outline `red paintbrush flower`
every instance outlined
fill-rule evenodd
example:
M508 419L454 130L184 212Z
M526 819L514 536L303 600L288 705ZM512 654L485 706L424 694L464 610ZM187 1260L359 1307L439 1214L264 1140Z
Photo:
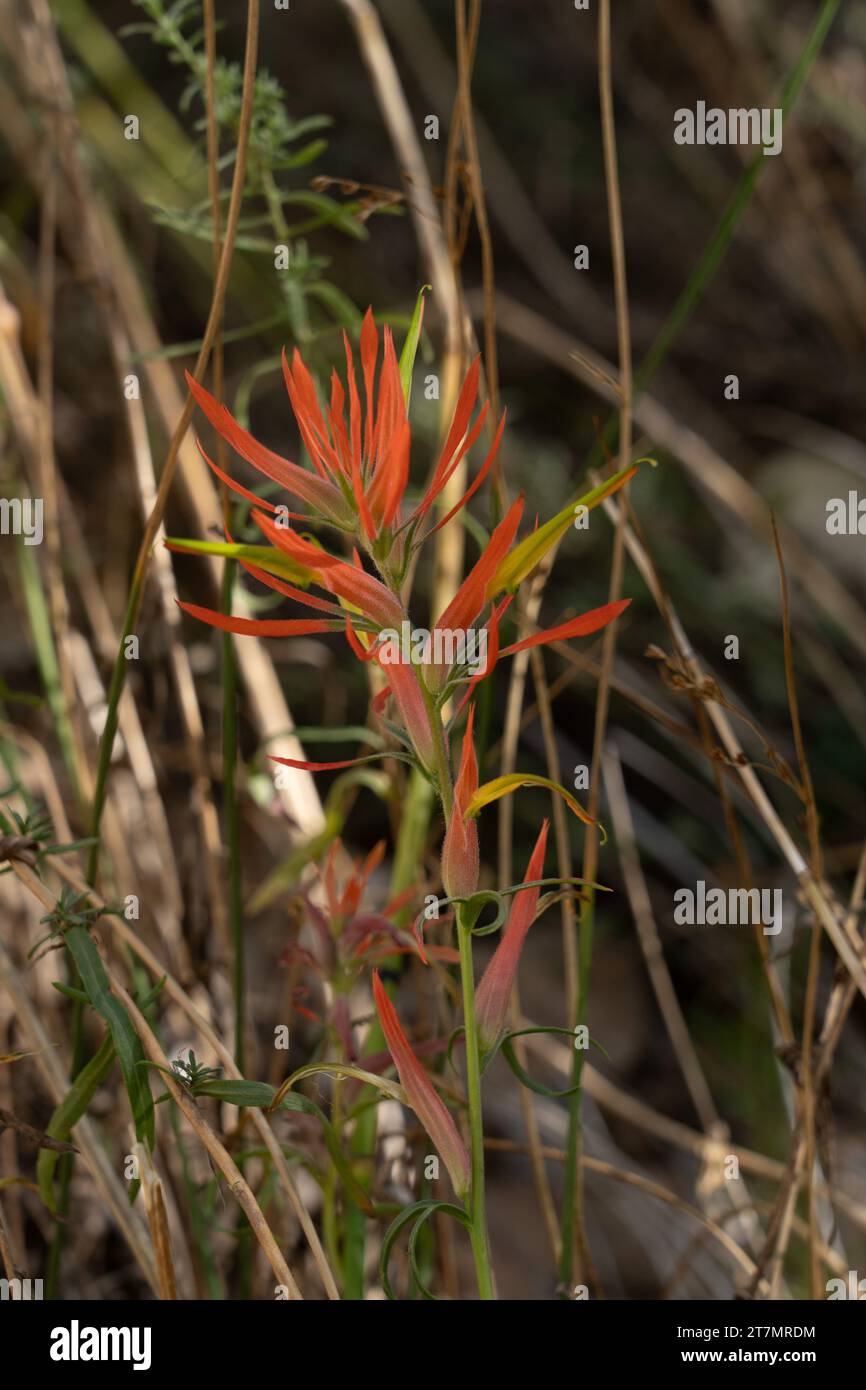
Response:
M534 920L540 889L536 887L519 892L515 895L505 930L479 984L475 998L476 1017L482 1054L487 1054L494 1050L506 1026L510 997L525 937ZM523 883L536 882L542 878L549 822L545 820L530 859Z
M369 546L387 536L390 543L380 544L377 552L386 556L407 526L422 521L479 435L487 414L486 403L469 427L478 394L479 360L472 362L457 402L451 428L425 494L405 520L399 515L409 480L411 434L399 364L390 328L384 329L382 359L379 367L379 336L371 310L366 310L360 336L360 360L366 407L361 404L351 346L345 333L346 388L333 370L329 406L321 408L314 381L297 348L290 359L282 352L283 377L301 438L314 468L314 473L258 443L205 388L187 374L189 389L215 430L249 463L309 506L320 518L347 531L360 531ZM433 529L438 529L473 496L492 466L502 435L504 416L484 463L461 501ZM216 466L202 450L203 456L221 481L248 500L255 495Z
M375 1003L383 1034L410 1106L415 1112L440 1154L449 1172L454 1189L459 1198L464 1199L470 1187L470 1168L469 1157L452 1117L417 1058L401 1026L395 1010L380 980L378 972L373 971L372 980Z

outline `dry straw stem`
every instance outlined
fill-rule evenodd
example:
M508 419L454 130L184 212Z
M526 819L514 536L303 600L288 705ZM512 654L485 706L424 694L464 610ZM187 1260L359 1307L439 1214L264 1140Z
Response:
M797 1135L797 1143L785 1175L787 1187L780 1200L781 1217L778 1232L778 1243L773 1255L777 1269L783 1260L791 1229L790 1215L793 1211L799 1186L805 1173L807 1177L809 1197L812 1296L816 1298L815 1280L821 1276L816 1268L819 1246L817 1227L817 1193L820 1189L816 1179L814 1155L814 1132L810 1133L807 1114L805 1130ZM827 1004L820 1036L817 1059L809 1074L815 1094L819 1094L826 1081L848 1012L856 996L856 986L851 979L836 981ZM852 933L858 920L866 886L866 842L864 844L851 896L846 927ZM832 1200L855 1219L859 1220L858 1214L850 1211L850 1200L835 1187L831 1194Z
M132 1149L137 1161L143 1199L158 1269L161 1298L165 1300L177 1300L177 1284L172 1256L170 1236L161 1181L145 1146L137 1142Z
M549 1183L540 1150L540 1136L534 1097L524 1086L518 1085L520 1106L532 1157L533 1178L546 1232L556 1259L560 1246L560 1231ZM531 651L525 649L516 654L511 663L501 746L500 776L515 771L525 685ZM513 879L512 835L514 809L512 797L500 801L497 825L498 843L498 871L500 888L508 885ZM545 584L550 572L550 562L546 556L529 587L529 592L518 596L518 620L520 636L524 635L524 630L536 624ZM561 798L552 794L551 799L560 877L571 877L571 860ZM516 1020L520 1014L519 984L515 979L510 1004L512 1027L517 1028ZM574 912L571 898L564 898L562 906L564 932L570 931ZM526 1067L527 1051L525 1039L519 1038L514 1042L516 1055L521 1065ZM576 982L576 959L572 963L570 977L567 957L566 966L567 990L570 982ZM559 782L557 765L548 758L548 776Z
M118 1230L126 1242L147 1283L155 1295L159 1297L159 1279L156 1265L149 1246L148 1234L139 1214L129 1207L127 1193L111 1165L95 1125L84 1115L72 1129L72 1137ZM37 1009L31 1000L30 993L4 944L0 939L0 980L8 995L47 1089L55 1105L62 1103L69 1089L68 1076L58 1060L56 1049L45 1030ZM47 894L47 901L53 905L53 899Z
M802 1073L799 1081L798 1096L805 1133L805 1174L809 1218L810 1278L812 1299L820 1299L822 1278L818 1245L818 1219L815 1186L816 1124L816 1093L813 1070L813 1040L820 967L820 927L813 921L803 1013L803 1027L800 1051ZM805 806L811 870L818 880L822 874L822 853L819 835L819 817L800 719L794 668L789 596L786 572L775 517L770 515L780 579L786 685L792 731L797 755L803 799Z
M199 1112L194 1101L171 1075L162 1072L162 1080L175 1102L215 1164L225 1178L232 1194L242 1209L279 1283L288 1289L290 1301L302 1300L300 1291L252 1191L231 1156ZM110 967L106 966L108 977L117 996L127 1010L145 1049L153 1062L170 1071L170 1063L144 1017Z
M108 915L102 924L112 927L139 956L157 979L165 977L167 990L211 1045L232 1079L242 1079L232 1057L181 988L121 919ZM258 1110L252 1109L250 1115L271 1155L284 1187L306 1235L329 1298L336 1299L339 1295L314 1227L297 1194L280 1147L268 1123ZM28 866L16 861L12 865L15 874L50 912L56 905L56 899ZM165 1066L170 1066L145 1021L133 1005L130 1011L145 1048L154 1060ZM104 908L105 904L80 876L58 857L53 865L65 879L80 892L88 894L94 905ZM234 1195L249 1219L249 1197L264 1222L251 1190L242 1178L243 1188L238 1188L234 1175L214 1158L228 1179ZM273 1268L272 1256L274 1252L288 1274L288 1269L268 1228L264 1230L251 1219L251 1224ZM132 1002L106 962L110 981L124 1002ZM155 1056L147 1038L135 1020L138 1015L160 1056ZM236 1173L236 1167L214 1134L208 1131L210 1138L222 1151ZM292 1297L302 1297L290 1275L279 1281L296 1290ZM63 1081L56 1099L58 1103L66 1093L67 1083ZM213 1151L197 1128L197 1132L213 1158ZM181 1106L188 1119L188 1111ZM155 1278L150 1281L155 1288Z
M723 709L715 701L705 700L707 711L754 805L782 853L859 990L866 995L866 975L850 943L846 929L838 921L823 892L779 818L746 758ZM737 473L692 432L676 424L671 416L649 396L642 395L636 406L637 421L695 472L704 469L704 480L722 491L729 506L736 498L738 511L744 507L750 520L755 521L755 508L760 506L762 531L766 526L766 511ZM804 545L789 530L779 528L787 553L796 552L800 580L816 601L844 625L862 652L866 652L866 616L835 577L806 554ZM550 326L524 307L499 297L500 317L503 328L567 367L573 340ZM631 528L626 528L626 544L663 616L670 617L680 655L696 684L704 677L697 658L669 601L660 592L648 555ZM618 525L621 507L610 499L602 503L609 517ZM588 383L598 390L598 382L591 376ZM576 362L573 374L583 375ZM647 407L653 407L650 420L646 417ZM841 601L845 613L841 616L837 605ZM580 345L583 356L591 351Z
M618 750L613 743L606 748L603 760L604 783L627 894L642 951L661 1014L695 1110L705 1131L710 1135L715 1129L720 1118L714 1103L669 973L636 846L633 822Z
M162 1079L173 1099L216 1166L223 1174L233 1195L246 1216L279 1283L289 1289L289 1299L300 1300L302 1296L252 1191L231 1156L199 1112L193 1100L173 1078L170 1063L146 1020L119 980L110 964L104 960L103 964L115 995L126 1009L143 1045L151 1060L163 1068ZM11 864L16 876L50 913L57 908L57 900L31 869L16 860ZM6 950L0 942L0 967ZM65 1093L67 1083L62 1083L59 1100Z
M103 210L101 218L108 265L133 351L146 358L143 368L159 418L166 433L182 408L183 399L171 364L158 356L162 346L130 257L109 217ZM257 727L261 742L276 754L297 760L303 758L303 749L292 733L293 721L269 652L262 641L253 637L235 638L238 663L245 687L250 714ZM221 525L221 514L209 472L189 435L181 442L179 479L199 534L205 537ZM298 769L282 780L276 792L300 835L312 836L322 829L324 815L312 775ZM205 557L215 587L218 591L223 562L212 556ZM235 612L246 615L242 591L236 592Z
M408 200L417 238L445 329L444 357L441 371L440 412L443 423L447 425L456 396L467 340L461 310L459 289L422 149L394 60L372 0L340 0L354 27L358 44L372 80L379 106L404 176L409 184ZM464 532L461 526L446 526L437 534L432 609L438 616L453 596L462 578L464 555ZM465 492L468 462L464 457L438 500L444 514Z
M588 1062L584 1066L583 1081L586 1091L599 1106L629 1124L653 1137L691 1154L705 1165L711 1161L718 1148L718 1141L656 1111L638 1098L630 1096ZM725 1152L737 1158L743 1170L760 1178L783 1184L789 1175L789 1165L726 1140ZM572 1050L547 1035L529 1037L529 1048L564 1078L570 1071ZM866 1206L836 1188L832 1195L837 1205L861 1230L866 1231ZM531 1019L521 1018L519 1027L533 1027ZM826 1195L830 1190L819 1184L819 1191Z
M0 1260L5 1278L11 1282L15 1277L15 1269L2 1211L0 1207Z
M60 674L64 716L71 729L76 765L76 790L79 796L85 788L82 782L86 762L81 741L70 652L69 608L63 581L57 470L54 449L54 319L56 284L56 245L58 202L58 174L55 147L55 124L54 120L49 125L50 137L43 151L43 193L40 211L39 258L39 331L37 376L39 404L38 433L39 437L38 464L39 491L43 501L47 560L45 577Z
M723 1227L668 1188L641 1174L620 1168L606 1161L581 1155L580 1166L586 1172L592 1172L636 1188L681 1211L703 1227L706 1232L730 1255L738 1266L753 1280L758 1276L758 1287L765 1295L769 1295L769 1283L761 1279L757 1265ZM508 1139L485 1139L485 1147L493 1151L524 1153L527 1148ZM541 1151L544 1158L563 1163L568 1155L564 1149L544 1145ZM844 1262L825 1246L822 1252L830 1264L844 1273ZM800 1230L805 1229L800 1222Z
M487 199L495 215L500 239L508 243L522 260L529 275L557 307L565 307L579 322L605 322L609 308L600 295L594 292L584 276L575 275L570 259L564 253L561 243L554 238L480 114L475 114L475 128ZM448 54L443 48L421 0L381 0L381 9L410 66L417 86L426 96L432 110L445 108L460 79ZM497 321L502 297L497 293Z
M229 1079L244 1079L232 1055L180 985L122 918L108 915L101 924L111 929L139 958L156 980L165 979L165 991L175 1002L213 1050ZM280 1145L267 1119L259 1109L251 1108L246 1113L270 1154L284 1190L307 1240L328 1297L333 1300L339 1299L339 1292L315 1227L298 1193ZM58 856L54 861L54 867L67 882L81 892L87 892L95 905L104 906L95 892L87 887L82 878Z
M176 923L183 903L167 821L158 790L157 777L133 696L126 690L119 705L119 729L142 800L142 813L148 824L151 838L161 862L160 885L168 912L160 913L162 929L170 935L173 950L181 957L186 951ZM0 284L0 384L20 450L25 457L35 460L43 418L43 407L31 383L21 344L21 315L6 297ZM56 475L57 494L63 521L62 541L67 562L78 586L99 654L108 661L114 659L119 641L73 507L61 476ZM69 652L78 677L78 700L86 708L90 702L85 697L85 676L98 683L89 652L79 632L70 633ZM53 776L42 777L46 795L53 791L52 820L58 828L66 814ZM112 858L124 851L111 816L106 827ZM51 772L44 753L31 743L30 750ZM91 774L86 762L81 768L84 787L90 787ZM7 735L23 743L27 736L7 728Z
M684 424L653 395L645 391L635 400L634 419L656 445L681 461L699 490L764 541L767 535L767 505L759 493L742 475L692 428ZM612 363L580 340L549 323L547 319L508 295L497 294L499 329L553 363L614 406L619 406L618 374ZM866 655L866 611L809 546L789 527L779 522L779 535L789 563L817 608L848 636L862 657ZM470 308L477 313L475 300L469 297Z
M46 0L29 0L37 30L41 61L22 68L22 81L35 86L43 104L63 117L57 121L58 160L63 177L60 206L68 212L60 226L72 258L86 282L94 286L95 305L103 317L116 378L121 380L136 352L147 357L144 374L168 438L185 405L171 364L158 356L162 348L130 258L93 187L82 158L65 65ZM286 734L293 724L269 654L257 638L236 639L236 650L252 712L263 741L269 741L274 752L300 759L304 750ZM191 439L185 434L179 445L180 480L202 536L221 519L210 475ZM277 793L300 834L315 834L322 826L321 804L311 776L299 770L282 781ZM29 126L10 125L10 134L23 175L32 179L38 153ZM141 445L142 407L129 402L131 441L134 458ZM17 45L8 44L11 59L23 64L27 57ZM221 563L212 557L206 557L218 588ZM182 714L189 711L188 682L183 682ZM5 119L16 115L15 107L4 111Z
M603 151L613 271L620 391L619 447L621 468L629 465L632 455L632 359L624 240L618 172L612 77L610 0L602 0L599 15L598 62ZM618 624L609 624L602 640L601 672L597 690L590 771L588 813L597 822L601 784L601 764L607 724ZM582 1183L579 1165L572 1178L567 1164L564 1205L574 1201L574 1213L563 1211L563 1242L572 1240L578 1273L587 1257ZM585 1023L595 908L594 895L591 888L580 915L580 995L573 1021ZM621 597L625 556L624 543L625 509L615 531L607 602L616 602ZM598 828L592 823L585 831L582 877L590 884L596 880L599 848ZM580 1090L570 1102L569 1129L569 1153L578 1161L581 1149ZM571 1283L572 1253L565 1249L561 1262L561 1276ZM577 1051L574 1058L574 1081L580 1082L583 1062L583 1052Z
M824 888L816 879L769 799L758 777L749 762L722 705L708 693L702 700L724 748L752 800L799 885L809 905L830 939L849 974L862 994L866 997L866 973L844 925L827 899ZM670 601L661 591L650 558L630 525L625 526L625 539L630 555L661 612L665 615L675 639L682 666L695 688L701 690L706 677L698 658ZM620 523L620 508L609 499L602 504L614 524Z
M630 905L647 968L666 1029L696 1112L709 1139L727 1138L727 1130L717 1110L679 1002L665 959L635 841L634 827L618 751L614 745L608 745L603 758L604 780L618 852ZM707 1195L720 1188L743 1220L750 1244L756 1249L761 1234L745 1185L739 1178L735 1181L720 1181L709 1185ZM722 1161L726 1151L720 1143L714 1169L721 1179Z
M485 333L485 371L490 402L488 426L491 438L495 432L499 415L499 394L495 307L495 280L493 248L482 177L471 89L471 77L481 17L481 0L471 0L470 31L467 35L466 0L455 0L460 126L466 151L468 174L471 186L473 208L481 246ZM495 495L501 491L501 458L498 454L493 467L493 486Z
M259 0L247 0L246 40L243 70L243 88L234 167L223 246L214 286L211 305L200 350L192 374L195 382L201 382L221 320L244 191L247 153L253 112L253 102L258 46ZM136 582L142 583L149 564L150 554L163 518L179 455L180 445L191 419L194 403L192 395L188 393L185 405L170 442L156 498L143 535L135 571Z
M219 824L211 793L202 721L187 653L179 642L180 624L171 559L160 546L156 551L157 577L170 639L170 654L185 731L187 751L195 786L194 806L200 820L210 904L217 933L227 952L228 942L222 882ZM53 125L57 132L58 154L87 234L74 244L96 286L102 286L106 265L104 228L78 156L70 94L51 19L41 0L33 0L34 14L48 61L46 76L51 72L62 96L62 116ZM275 718L278 731L292 726L271 662L254 643L244 649L241 661L266 736L273 732ZM144 548L154 516L163 509L169 465L157 494L143 405L137 401L127 401L129 434L146 525ZM127 369L132 356L126 330L115 308L115 297L99 292L96 297L103 314L118 376ZM305 779L299 772L288 787L280 787L280 794L300 828L314 830L321 824L321 807L309 776L309 807L303 806L305 814L298 814L296 783ZM137 734L134 706L124 690L121 698L120 723L127 733ZM216 300L224 298L229 259L223 259L217 267ZM251 102L249 83L254 75L254 33L249 33L247 50L248 108ZM172 917L161 916L175 946L176 957L182 962L182 945ZM174 406L166 425L183 413L182 401L172 377ZM157 397L164 410L171 397L163 391ZM244 178L237 172L238 205ZM190 451L200 469L204 468L194 448ZM170 463L177 438L177 431L168 452ZM144 586L140 583L134 601L140 602ZM157 542L162 534L161 520L156 531ZM89 791L90 772L84 769ZM117 845L109 844L116 859ZM286 750L298 756L300 749ZM185 451L177 444L182 459ZM116 839L109 829L109 841Z
M221 950L226 955L229 951L219 818L213 799L204 726L188 652L181 639L181 615L177 605L178 594L170 552L161 543L166 534L161 521L155 534L157 543L153 553L154 576L168 637L169 658L184 731L184 739L192 785L192 806L199 824L204 856L204 880L207 888L209 907ZM139 399L127 402L135 477L142 516L145 523L156 505L157 487L143 402Z

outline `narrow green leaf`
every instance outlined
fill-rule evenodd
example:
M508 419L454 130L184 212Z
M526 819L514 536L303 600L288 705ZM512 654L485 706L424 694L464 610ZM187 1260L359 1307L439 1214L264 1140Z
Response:
M424 295L433 288L429 285L424 285L419 291L409 328L399 359L399 368L406 409L408 412L410 401L413 370L419 342L425 304Z
M46 1129L47 1136L62 1141L67 1141L74 1126L85 1112L96 1092L107 1076L115 1057L114 1043L111 1034L107 1033L99 1049L76 1077L66 1095L55 1110ZM40 1194L45 1205L52 1212L57 1210L53 1183L54 1173L61 1155L57 1152L46 1148L40 1148L36 1166L36 1173Z
M380 1254L380 1277L385 1294L389 1300L396 1301L397 1297L391 1284L388 1271L391 1253L398 1237L404 1228L415 1221L421 1227L427 1219L438 1210L458 1220L467 1229L472 1223L464 1210L451 1203L432 1199L425 1199L408 1207L397 1216L384 1237ZM420 1291L427 1298L431 1297L418 1278L414 1241L410 1238L411 1250L410 1259L413 1281L417 1283Z
M63 934L78 969L85 991L92 1006L109 1026L131 1105L136 1137L152 1150L155 1140L155 1123L152 1097L146 1075L137 1065L145 1058L140 1040L126 1011L110 991L109 982L93 939L85 928L74 925Z

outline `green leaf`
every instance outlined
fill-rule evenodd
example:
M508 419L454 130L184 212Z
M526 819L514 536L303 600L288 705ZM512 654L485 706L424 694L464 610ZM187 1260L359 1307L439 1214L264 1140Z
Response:
M306 589L312 580L310 571L295 564L282 552L271 546L209 541L180 538L166 538L165 544L175 552L214 555L229 559L243 560L278 577L289 580L298 587Z
M324 1074L356 1080L375 1087L391 1098L405 1105L409 1104L404 1090L401 1085L356 1066L336 1062L308 1064L298 1069L288 1078L282 1084L273 1103L275 1107L283 1101L297 1082L311 1075Z
M85 1004L89 1004L89 999L85 992L61 982L53 981L51 986L59 992L73 1001Z
M212 1080L201 1083L195 1090L196 1096L206 1096L241 1107L253 1107L268 1110L274 1107L314 1116L322 1126L323 1136L329 1155L349 1198L369 1215L375 1214L375 1208L370 1198L353 1174L334 1129L324 1112L314 1101L299 1093L290 1091L277 1098L277 1089L268 1083L244 1080Z
M565 534L573 526L578 506L591 510L627 483L637 470L638 463L649 462L655 467L655 459L639 459L615 473L565 507L553 517L535 530L510 550L498 568L491 582L490 593L517 589L541 561L544 556Z
M559 1034L573 1039L575 1035L572 1029L548 1026L518 1030L506 1034L499 1044L505 1059L519 1081L531 1091L548 1098L562 1098L574 1095L580 1090L580 1084L564 1089L552 1089L536 1081L525 1071L517 1060L512 1044L512 1038L536 1034ZM485 1057L483 1065L486 1069L498 1049L495 1049ZM607 1056L600 1044L591 1039L589 1041Z
M92 1006L108 1025L121 1068L131 1107L136 1137L152 1151L155 1140L155 1124L153 1102L146 1075L139 1067L139 1063L145 1060L141 1042L125 1009L111 993L109 982L95 944L88 931L82 926L70 926L63 936L78 968L85 991Z
M62 1141L67 1141L74 1126L85 1112L96 1092L107 1076L115 1057L115 1050L113 1040L109 1032L104 1039L99 1049L74 1079L67 1094L55 1110L46 1129L47 1136ZM57 1152L46 1148L40 1148L37 1159L36 1174L40 1194L46 1207L53 1212L57 1210L53 1184L54 1173L61 1155Z
M409 1260L413 1282L426 1299L434 1298L422 1283L418 1269L415 1245L420 1228L437 1210L453 1217L468 1229L471 1225L470 1219L464 1210L451 1203L439 1200L426 1199L409 1206L397 1216L384 1237L380 1255L380 1279L387 1298L394 1302L397 1298L389 1278L388 1269L391 1253L399 1235L408 1224L414 1223L410 1238Z
M276 1088L266 1083L246 1080L226 1080L221 1079L202 1082L194 1088L196 1097L205 1096L241 1107L267 1108L272 1104L276 1092Z
M44 848L39 851L39 858L49 856L73 852L92 847L96 843L98 843L98 837L85 837L78 840L62 844L51 845Z
M433 288L429 285L424 285L419 291L406 339L402 349L399 361L399 367L405 405L407 412L409 408L414 364L419 344L425 302L424 297L425 293Z

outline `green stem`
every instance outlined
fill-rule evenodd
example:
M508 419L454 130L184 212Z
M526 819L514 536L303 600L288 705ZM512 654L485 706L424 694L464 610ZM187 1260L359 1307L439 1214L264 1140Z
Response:
M569 1100L566 1154L563 1170L563 1184L561 1210L561 1245L558 1273L561 1297L571 1297L574 1274L574 1243L581 1142L582 1074L587 1049L573 1046L569 1087L577 1088ZM590 896L580 920L578 946L579 961L578 974L578 991L573 1022L576 1044L578 1028L586 1025L588 1013L589 980L593 941L594 907L591 889Z
M225 841L228 849L229 917L233 954L233 981L235 1036L235 1060L241 1074L246 1075L246 972L237 793L236 788L237 744L237 668L233 636L227 633L223 637L221 654L223 786L223 813ZM232 592L236 566L234 561L227 561L223 569L221 600L221 612L231 613Z
M466 1052L467 1095L471 1140L471 1185L469 1201L469 1213L471 1218L470 1237L480 1300L488 1301L495 1299L486 1220L483 1119L481 1085L481 1072L475 1006L471 927L462 904L457 910L457 926Z

